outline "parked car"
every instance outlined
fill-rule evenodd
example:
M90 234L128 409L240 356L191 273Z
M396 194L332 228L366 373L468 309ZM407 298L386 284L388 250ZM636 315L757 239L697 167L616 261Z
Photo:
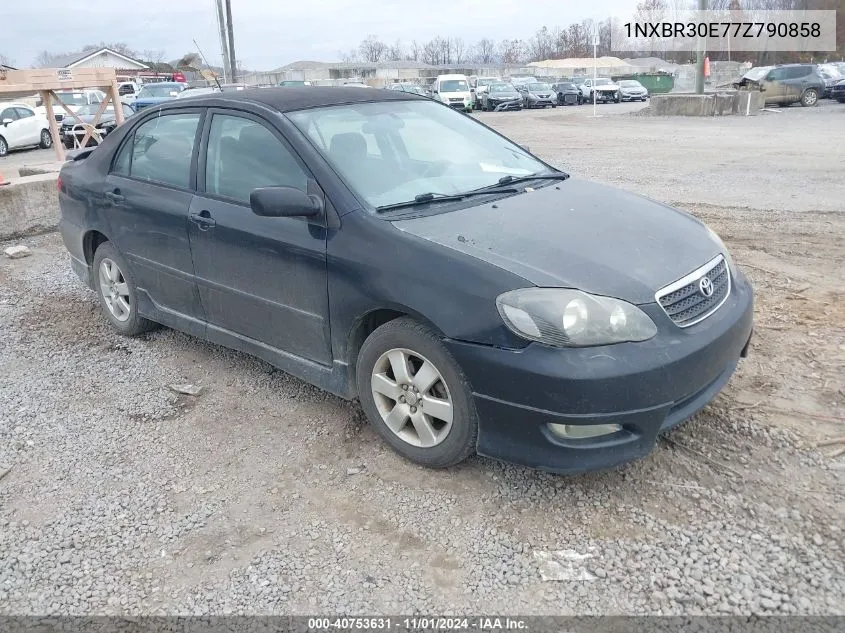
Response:
M831 90L832 86L845 77L834 64L821 64L817 66L819 74L824 81L825 87L822 98L831 98Z
M0 157L6 156L10 150L31 146L38 146L44 149L52 147L52 139L47 118L28 105L21 103L5 102L0 104Z
M176 99L184 99L204 95L222 92L217 86L208 86L206 87L189 87L177 94Z
M514 87L518 89L522 86L529 83L537 83L538 79L532 76L520 76L516 77L512 77L508 80Z
M509 83L500 82L491 84L486 91L482 93L482 100L481 109L484 111L496 111L521 110L523 106L523 99L521 93Z
M501 82L500 78L492 77L477 77L471 85L471 88L474 94L474 99L473 101L475 109L480 109L482 106L482 94L487 91L488 87L492 84Z
M824 79L819 73L816 66L812 64L790 64L773 67L763 67L753 68L744 75L734 86L738 88L747 88L761 90L764 94L765 104L789 105L795 103L799 103L803 106L815 106L825 91L826 87Z
M138 92L140 92L140 85L134 81L125 81L118 84L118 93L120 97L120 101L128 105L132 105L137 97Z
M568 82L559 82L551 86L556 96L556 101L558 105L580 105L582 101L582 96L580 91L575 84Z
M468 81L465 75L459 74L447 74L438 76L434 83L433 90L434 98L451 107L469 112L473 109L473 98Z
M138 335L159 323L253 355L345 399L357 398L376 432L403 457L430 467L447 467L475 453L563 473L605 468L647 455L659 435L703 408L723 388L748 349L752 328L752 288L717 236L695 217L632 193L570 177L474 119L404 91L350 89L338 105L336 88L259 89L170 102L135 116L93 151L84 150L63 166L59 177L60 229L74 272L96 292L105 320L121 335Z
M621 101L647 101L649 96L648 91L639 81L628 79L630 80L622 80L618 82L619 89L619 93Z
M177 98L184 90L188 89L187 84L182 82L157 82L143 85L135 101L134 106L136 112L140 111L148 107L162 104Z
M620 91L620 87L609 78L586 78L579 88L585 101L593 102L595 94L595 101L600 102L619 102L621 98Z
M293 87L310 86L312 85L310 81L298 80L283 80L276 85L279 87Z
M550 84L539 82L531 82L517 87L521 94L523 99L523 107L528 108L543 108L548 107L555 108L557 104L557 98L555 93Z
M845 103L845 79L842 79L832 86L831 87L830 97L836 100L840 103Z
M103 91L95 89L82 89L84 90L57 91L56 95L59 101L65 105L72 112L76 113L79 108L85 105L99 104L107 97ZM57 103L53 103L53 111L55 120L60 123L67 114L66 110L62 106ZM40 98L36 102L35 112L45 117L47 116L46 107Z
M68 149L75 149L85 136L87 128L73 117L65 117L59 129L63 144ZM95 128L102 139L118 127L114 107L110 103L101 115ZM84 124L91 124L97 112L101 106L97 103L80 107L76 114ZM131 106L121 103L124 119L131 117L135 112ZM90 137L85 146L97 146L98 142L95 137Z

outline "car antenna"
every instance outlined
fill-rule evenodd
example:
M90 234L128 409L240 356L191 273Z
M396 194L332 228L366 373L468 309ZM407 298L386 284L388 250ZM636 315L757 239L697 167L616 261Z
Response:
M202 62L206 67L213 75L218 88L222 94L222 88L217 74L210 66L207 62L204 55L195 39L192 40L195 45L200 56Z

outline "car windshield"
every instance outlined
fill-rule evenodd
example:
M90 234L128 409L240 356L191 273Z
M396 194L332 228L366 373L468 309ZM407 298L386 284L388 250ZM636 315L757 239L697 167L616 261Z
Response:
M57 95L61 102L67 105L88 105L88 100L84 93L58 93Z
M82 115L95 115L100 108L100 104L92 104L88 105L84 105L78 109L77 114ZM134 112L129 106L123 105L122 109L125 117L131 116ZM104 111L104 115L114 115L114 107L109 104Z
M513 90L512 86L508 84L502 83L493 84L489 87L488 91L492 93L495 92L512 92Z
M445 80L440 83L440 92L448 93L455 92L465 92L469 91L468 83L464 80L461 79L457 80Z
M518 146L464 115L427 100L364 103L316 108L290 113L289 117L323 154L350 187L372 206L377 207L411 201L421 193L454 194L496 185L503 176L519 177L548 171L547 167Z
M147 98L151 97L155 98L164 97L174 97L178 95L181 90L173 85L163 84L148 84L143 86L137 98Z
M624 80L619 82L620 87L624 87L641 88L642 86L638 81L632 80Z
M766 67L762 67L754 68L747 72L743 77L743 78L751 80L760 80L774 67L770 66Z
M527 88L531 91L550 91L551 87L548 83L530 83Z
M605 85L610 85L611 81L609 79L605 78L599 78L594 81L594 85L598 86Z
M424 90L418 86L413 85L409 86L405 86L403 89L404 91L424 96L426 94Z
M558 90L574 90L576 89L573 83L561 83L559 84L558 85Z
M483 86L488 86L495 82L495 79L485 79L481 78L483 79L478 79L477 82L476 87Z

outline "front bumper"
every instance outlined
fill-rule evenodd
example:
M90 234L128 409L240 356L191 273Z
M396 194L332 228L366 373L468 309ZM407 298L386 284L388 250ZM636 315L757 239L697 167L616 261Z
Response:
M523 106L521 100L520 99L508 101L503 102L499 102L491 100L488 101L488 106L492 106L494 111L521 110Z
M535 97L527 99L527 106L531 108L540 107L545 107L553 105L556 105L556 103L551 96L545 98Z
M479 419L478 454L554 472L571 473L609 468L647 455L653 448L659 433L679 424L709 403L727 383L742 356L747 352L752 330L753 300L751 285L739 274L724 305L704 321L684 330L675 326L656 304L641 306L658 325L658 335L649 341L579 349L559 349L532 343L521 349L510 350L455 341L448 343L451 352L469 378ZM586 425L617 424L623 429L615 433L583 440L564 440L552 434L548 424Z
M645 93L638 93L636 94L626 93L622 92L624 93L620 93L622 101L631 101L647 99L649 94Z

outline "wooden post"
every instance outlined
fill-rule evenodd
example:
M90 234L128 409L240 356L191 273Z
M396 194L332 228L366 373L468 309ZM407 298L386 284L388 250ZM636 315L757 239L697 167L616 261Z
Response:
M65 155L64 146L59 134L59 132L52 105L53 94L52 90L41 90L39 93L45 106L52 139L56 154L57 160L61 162L65 161Z
M109 91L115 111L115 121L118 126L122 125L125 120L122 109L122 103L120 100L119 90L116 81L112 81Z

